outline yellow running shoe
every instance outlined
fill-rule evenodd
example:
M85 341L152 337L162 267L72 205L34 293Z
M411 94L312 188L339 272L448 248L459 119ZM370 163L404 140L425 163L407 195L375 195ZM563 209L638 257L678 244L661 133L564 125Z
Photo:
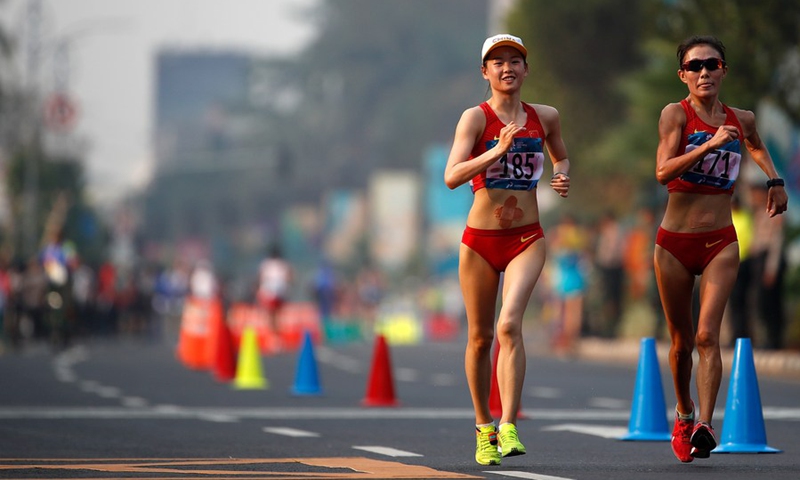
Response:
M519 440L517 430L514 424L509 423L505 423L500 426L498 436L500 449L503 457L523 455L527 452L524 446Z
M494 425L480 427L476 427L476 449L475 458L477 462L482 465L500 465L501 461L501 457L497 447L497 432Z

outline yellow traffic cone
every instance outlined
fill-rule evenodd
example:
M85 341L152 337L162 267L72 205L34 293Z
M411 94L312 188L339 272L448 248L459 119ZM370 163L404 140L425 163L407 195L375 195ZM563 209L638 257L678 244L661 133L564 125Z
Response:
M261 358L256 331L252 326L247 326L243 332L237 360L236 376L234 380L234 387L237 389L268 389L268 380L262 375Z

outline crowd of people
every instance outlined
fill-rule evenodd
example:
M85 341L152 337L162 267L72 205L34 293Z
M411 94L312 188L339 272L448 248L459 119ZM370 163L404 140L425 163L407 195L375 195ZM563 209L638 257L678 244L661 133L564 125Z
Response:
M112 336L121 334L157 340L162 333L160 319L167 315L179 314L182 300L188 288L187 270L179 265L169 268L158 268L146 265L131 269L121 269L110 261L94 266L81 260L66 241L63 245L49 245L40 254L22 262L4 261L0 267L0 328L1 344L12 349L19 349L34 343L46 343L57 349L66 347L77 338Z
M654 272L653 249L658 227L657 220L658 210L644 207L627 214L604 213L598 220L578 221L568 214L550 228L551 233L547 236L550 260L545 268L543 288L538 290L537 300L543 304L542 319L551 335L550 344L554 352L568 354L576 348L582 336L613 338L630 336L636 333L664 340L669 336ZM721 333L722 344L733 348L737 338L751 338L754 347L773 350L786 348L787 304L785 279L787 266L784 217L770 217L763 207L766 201L767 188L759 183L740 187L733 197L733 221L738 235L740 263L733 292L730 297ZM699 303L699 284L693 292L695 313Z

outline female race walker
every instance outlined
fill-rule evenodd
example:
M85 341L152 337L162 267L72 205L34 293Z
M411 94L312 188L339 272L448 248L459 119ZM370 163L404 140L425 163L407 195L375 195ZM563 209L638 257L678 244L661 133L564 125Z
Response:
M520 100L520 89L530 70L526 61L527 51L520 38L505 34L488 38L481 49L482 75L489 83L492 93L488 101L466 110L458 122L444 177L446 185L452 189L469 182L475 196L468 216L459 255L459 275L468 321L468 340L465 357L465 369L476 417L477 444L475 459L481 465L500 465L501 456L523 455L526 449L519 441L515 425L525 373L526 359L522 335L523 314L545 261L545 244L539 218L536 188L543 171L545 145L554 166L551 187L564 198L568 195L570 165L561 135L558 111L549 106L528 104ZM490 353L494 339L496 302L501 272L505 272L502 293L502 305L497 322L497 334L500 347L497 366L497 377L503 410L498 432L490 412L489 400L492 371Z
M737 237L731 218L731 197L740 168L742 140L754 161L768 177L769 194L766 207L770 217L786 212L788 199L768 151L758 135L753 112L728 107L719 101L721 85L728 72L723 44L713 36L690 37L678 47L679 79L688 86L689 96L679 103L668 104L662 111L659 123L656 175L658 181L668 187L669 196L665 214L657 233L654 261L657 283L671 338L670 364L677 401L675 421L671 444L674 453L681 462L690 462L695 458L707 458L717 443L711 423L721 379L722 369L719 340L723 312L735 282L739 263ZM693 365L692 355L696 344L699 356L696 382L700 409L697 415L689 392ZM697 331L692 327L692 294L695 278L700 275L700 307Z

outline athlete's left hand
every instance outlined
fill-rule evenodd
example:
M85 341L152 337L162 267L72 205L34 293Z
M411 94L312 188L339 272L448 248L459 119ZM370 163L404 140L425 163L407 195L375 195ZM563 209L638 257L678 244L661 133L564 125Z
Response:
M767 211L770 217L774 217L785 212L788 207L788 196L783 186L775 186L770 188L769 187L767 203Z
M564 198L568 197L569 188L570 184L570 179L568 175L564 173L556 173L551 179L550 185L560 196Z

